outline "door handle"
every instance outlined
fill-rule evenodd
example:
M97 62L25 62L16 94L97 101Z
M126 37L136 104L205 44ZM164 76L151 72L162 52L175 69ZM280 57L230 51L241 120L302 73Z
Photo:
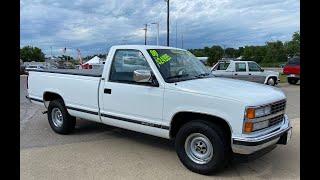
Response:
M235 75L238 75L236 72Z
M248 74L251 75L251 73Z
M108 88L104 89L104 93L107 94L111 94L111 89L106 89Z

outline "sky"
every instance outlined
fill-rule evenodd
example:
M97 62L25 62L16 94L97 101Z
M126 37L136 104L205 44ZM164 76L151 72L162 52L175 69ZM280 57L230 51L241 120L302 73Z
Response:
M80 48L82 56L91 55L98 53L105 54L112 45L127 44L144 44L144 24L148 23L147 44L156 45L157 29L153 22L159 22L159 45L166 45L166 24L167 8L165 0L62 0L20 0L20 47L28 45L39 47L47 56L51 56L51 49L54 56L59 56L63 54L62 49L67 48L66 54L75 57L77 53L76 49ZM183 39L183 49L210 47L215 44L224 47L236 47L247 45L264 45L266 41L273 41L277 40L286 41L290 40L293 33L300 30L300 2L295 0L175 0L170 0L170 46L181 48Z

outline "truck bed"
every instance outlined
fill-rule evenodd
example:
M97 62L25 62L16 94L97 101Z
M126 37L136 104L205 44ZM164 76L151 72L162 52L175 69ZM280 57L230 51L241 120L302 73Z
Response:
M98 68L100 69L51 69L35 70L31 70L29 71L44 72L50 73L65 74L76 75L85 76L100 77L102 76L103 68Z

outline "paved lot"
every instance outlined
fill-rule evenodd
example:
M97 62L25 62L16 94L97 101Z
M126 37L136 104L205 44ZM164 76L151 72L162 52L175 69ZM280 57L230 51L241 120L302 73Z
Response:
M214 176L205 176L190 172L180 162L173 147L173 142L163 139L108 126L83 120L77 120L77 125L76 130L73 134L64 136L53 133L48 124L46 115L42 114L43 109L36 105L29 103L25 98L26 86L25 77L21 76L20 81L20 167L20 173L21 179L197 179L300 179L300 87L287 84L281 84L280 87L286 94L288 98L287 113L292 120L294 131L290 144L286 146L279 146L271 152L260 158L246 163L234 162L224 171Z

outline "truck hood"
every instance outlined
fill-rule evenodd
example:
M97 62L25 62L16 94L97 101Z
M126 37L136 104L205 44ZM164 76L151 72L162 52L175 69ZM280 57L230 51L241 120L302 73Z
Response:
M173 89L183 91L190 93L194 93L214 97L222 98L231 99L242 102L246 105L254 106L274 102L280 100L287 98L286 97L282 90L279 88L257 83L240 80L231 79L227 78L214 77L212 78L207 78L191 80L178 82L175 84L170 84L170 89Z

